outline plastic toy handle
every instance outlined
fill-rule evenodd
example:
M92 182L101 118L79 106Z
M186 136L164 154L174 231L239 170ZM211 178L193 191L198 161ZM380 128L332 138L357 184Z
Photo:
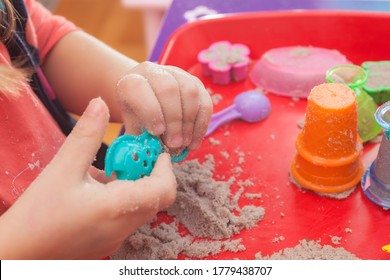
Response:
M212 115L208 128L208 129L205 135L206 137L210 135L213 131L223 124L230 121L241 117L241 115L236 109L235 105L231 105L231 106L217 113Z
M375 114L375 118L379 125L387 132L389 132L390 130L390 101L381 105L377 110Z
M185 159L189 152L189 149L187 148L183 150L181 154L177 156L173 156L171 157L171 161L175 163L179 162Z
M239 118L247 122L257 122L267 117L270 113L271 109L271 105L269 101L265 95L256 90L250 90L241 93L235 97L233 104L225 109L215 114L213 114L207 131L205 135L206 137L210 134L219 126L231 120Z

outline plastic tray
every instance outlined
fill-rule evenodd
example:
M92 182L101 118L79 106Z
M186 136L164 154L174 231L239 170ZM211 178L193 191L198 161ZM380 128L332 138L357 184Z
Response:
M268 94L272 107L272 114L265 120L254 125L235 120L217 130L209 136L222 142L219 146L212 145L207 137L199 149L190 153L189 159L198 158L202 163L206 154L213 154L216 161L216 178L223 176L228 178L233 174L231 170L233 166L238 166L238 157L235 150L245 153L245 162L240 165L245 171L236 179L242 180L250 179L256 184L248 192L258 192L263 194L263 199L249 200L242 196L238 205L252 204L263 206L266 211L265 217L255 228L243 231L233 238L242 238L247 250L236 253L222 253L208 258L213 259L254 259L256 253L261 251L262 255L270 255L282 249L294 247L303 239L309 239L336 247L342 247L362 259L390 259L390 254L382 251L382 246L390 244L390 213L366 199L359 185L353 194L343 201L321 197L309 191L303 191L290 183L289 176L290 165L295 151L295 142L299 129L297 123L303 120L307 101ZM278 12L262 12L224 16L217 18L198 21L181 27L169 38L159 62L163 64L178 66L197 76L215 93L221 94L224 98L213 108L216 112L232 104L234 97L241 92L255 87L249 80L227 86L217 86L211 83L210 79L202 77L200 67L197 61L197 53L216 41L225 40L248 45L251 50L251 59L256 62L266 50L277 47L301 45L337 49L356 65L366 61L372 61L390 59L390 37L387 32L390 28L390 14L375 12L341 11L280 11ZM375 158L379 144L365 144L363 159L366 166ZM331 240L332 236L342 237L340 244L334 244ZM231 157L226 160L219 152L228 151ZM273 239L284 235L285 240L277 242ZM233 185L232 192L236 192L239 186ZM227 131L231 132L229 136L223 135Z

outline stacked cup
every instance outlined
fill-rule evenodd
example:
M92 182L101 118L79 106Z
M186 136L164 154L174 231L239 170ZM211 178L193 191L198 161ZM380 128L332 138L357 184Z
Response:
M340 193L351 189L357 185L363 175L364 169L361 158L362 143L358 133L356 96L353 90L342 84L322 84L313 88L310 93L306 110L305 120L305 124L296 141L296 147L297 153L294 158L291 165L291 173L293 181L301 187L322 193Z
M379 107L375 114L375 117L378 123L385 131L384 135L381 142L376 160L371 165L367 171L366 171L362 180L362 186L364 193L370 200L379 205L390 209L390 102L387 102Z

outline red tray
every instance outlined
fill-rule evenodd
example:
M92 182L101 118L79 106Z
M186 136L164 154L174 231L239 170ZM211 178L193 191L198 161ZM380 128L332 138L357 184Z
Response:
M362 259L390 259L390 254L382 251L382 246L390 244L390 212L374 204L365 197L360 187L347 199L337 200L321 197L309 191L303 192L289 182L289 169L295 150L295 141L299 130L297 123L303 120L306 106L306 100L294 101L290 98L268 94L272 107L272 113L266 120L253 124L234 121L218 129L210 136L221 141L221 145L213 146L206 138L199 150L191 152L189 158L199 158L202 162L206 154L213 154L216 160L216 176L224 175L228 178L232 173L231 168L238 165L238 157L234 151L238 149L246 154L244 163L239 165L245 170L238 179L251 179L256 185L247 191L263 193L263 201L240 198L239 205L254 204L265 207L266 212L265 217L255 228L243 231L234 238L241 237L247 250L239 253L222 253L208 258L211 259L253 259L256 253L261 251L263 255L270 255L282 249L296 246L301 239L321 240L320 244L327 244L337 247L342 247ZM162 64L178 66L201 78L207 88L223 95L223 100L214 107L214 113L232 104L234 97L239 93L256 87L248 80L226 86L218 86L211 83L210 79L202 77L200 66L197 62L197 53L214 42L224 40L246 44L251 50L251 60L256 61L263 53L272 48L287 46L311 46L335 49L346 55L349 60L358 65L367 60L390 60L390 14L374 12L340 11L283 11L281 12L262 12L224 16L219 18L198 21L181 27L169 38L159 62ZM363 158L366 166L375 158L379 144L365 144ZM339 246L332 243L331 236L342 237ZM227 160L221 156L220 151L228 151L231 157ZM273 242L274 237L285 236L285 241ZM230 131L230 136L223 136L226 131ZM234 185L233 192L239 188ZM352 232L345 231L352 228Z

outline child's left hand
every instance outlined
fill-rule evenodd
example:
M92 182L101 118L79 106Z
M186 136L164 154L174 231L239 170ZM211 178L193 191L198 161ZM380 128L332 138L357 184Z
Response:
M187 147L191 149L197 148L200 144L207 130L212 113L212 102L209 94L199 79L176 67L170 66L163 66L148 62L144 62L139 64L133 68L117 82L116 92L122 112L122 118L127 132L131 134L139 134L142 127L145 127L152 135L161 136L164 143L169 148L176 148Z

